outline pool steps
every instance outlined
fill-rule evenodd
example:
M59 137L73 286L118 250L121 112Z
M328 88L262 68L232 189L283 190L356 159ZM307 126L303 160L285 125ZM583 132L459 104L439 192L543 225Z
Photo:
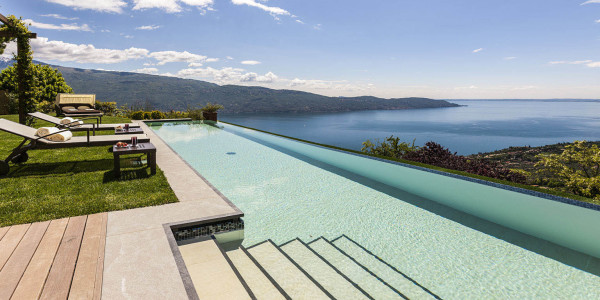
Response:
M186 268L197 294L200 299L254 299L254 296L239 278L236 273L236 268L231 268L228 258L213 238L201 241L178 246L179 250L184 261Z
M266 271L283 289L292 299L328 299L333 298L322 287L303 270L296 265L293 261L289 259L287 255L271 241L267 241L252 247L247 250ZM262 295L256 295L258 299Z
M409 277L379 258L362 246L346 236L343 235L330 241L322 236L308 243L296 238L278 246L270 239L246 248L242 246L226 253L233 265L247 285L256 299L441 299Z
M436 299L430 292L406 275L384 261L351 239L344 235L343 235L335 239L331 243L341 251L354 258L356 262L364 266L368 266L371 271L377 274L376 275L395 289L402 292L408 299Z

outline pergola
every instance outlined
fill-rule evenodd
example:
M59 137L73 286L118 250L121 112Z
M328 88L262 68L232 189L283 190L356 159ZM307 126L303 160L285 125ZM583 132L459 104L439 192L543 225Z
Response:
M18 98L19 104L19 122L23 124L25 123L26 113L23 103L28 99L22 99L24 94L19 92L18 94L19 100ZM18 56L20 56L22 49L19 48L20 40L24 37L17 36L8 32L0 31L0 37L9 38L17 38L17 48ZM25 76L23 68L17 68L17 81L21 83ZM10 27L15 27L4 15L0 14L0 21L4 24ZM37 38L37 33L31 33L25 38L31 39ZM22 89L19 85L17 89ZM19 63L17 60L17 64Z

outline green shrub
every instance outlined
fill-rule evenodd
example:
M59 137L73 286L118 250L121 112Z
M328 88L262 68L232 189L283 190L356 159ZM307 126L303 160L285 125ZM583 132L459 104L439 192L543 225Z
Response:
M133 111L126 106L127 105L122 105L121 107L116 109L115 114L115 116L124 118L129 117L132 115Z
M201 108L202 113L203 112L207 112L212 113L219 111L218 110L225 108L221 105L217 104L213 104L209 102L205 105L205 106Z
M192 119L193 120L204 120L203 113L202 115L203 110L201 109L188 109L187 113L188 117Z
M171 119L187 118L188 117L188 113L187 112L177 111L172 110L168 112L167 112L165 117Z
M148 120L152 118L151 112L146 112L148 111L144 112L143 113L143 119Z
M95 106L96 109L101 111L106 115L115 115L117 111L117 106L116 102L106 102L96 101Z
M54 111L54 103L47 101L41 101L35 105L35 109L37 112L48 113Z
M136 120L140 120L144 119L144 112L142 111L134 111L136 112L131 112L130 116L128 116L132 119Z
M361 151L367 153L383 156L397 158L401 158L409 152L417 151L419 147L415 145L415 140L414 138L412 144L405 142L400 142L400 138L392 136L385 138L384 142L379 142L379 140L375 140L375 144L369 140L362 143L363 145Z
M164 113L160 111L155 110L151 112L151 119L165 119L166 117Z

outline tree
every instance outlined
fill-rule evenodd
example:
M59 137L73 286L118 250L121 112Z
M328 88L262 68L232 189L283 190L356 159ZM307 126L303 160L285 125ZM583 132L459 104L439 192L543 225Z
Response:
M35 34L30 32L25 24L21 19L12 15L7 18L0 14L0 20L3 24L0 28L0 54L3 53L7 43L16 39L17 43L17 54L15 55L16 65L16 71L17 93L19 101L18 105L19 117L19 122L24 124L26 121L26 112L33 110L33 94L34 92L32 88L34 79L31 68L32 60L32 52L29 43L29 38L36 38Z
M55 98L58 93L73 93L73 89L68 85L59 71L47 65L35 64L31 64L31 72L33 76L33 83L32 87L33 93L32 105L34 106L45 101L54 102ZM0 74L0 89L5 90L10 93L17 93L16 75L17 73L16 68L14 65L3 70Z
M537 156L541 160L534 166L542 168L538 172L547 179L557 179L567 187L573 194L600 200L600 148L594 144L587 144L586 141L576 141L572 144L566 146L564 151L560 154L553 154L545 155L541 154Z

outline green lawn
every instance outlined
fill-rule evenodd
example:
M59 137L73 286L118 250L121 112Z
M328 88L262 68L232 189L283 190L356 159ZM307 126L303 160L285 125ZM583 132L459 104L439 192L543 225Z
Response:
M81 215L177 202L176 198L161 170L157 168L157 174L150 177L150 170L144 166L135 166L130 162L141 155L122 157L122 179L115 179L113 172L113 156L108 150L109 146L49 150L37 150L29 151L29 161L20 165L10 164L10 173L6 176L0 177L0 227L17 224ZM23 139L0 130L0 159L4 160ZM128 119L107 116L102 119L103 123L117 123L128 122ZM1 118L18 121L18 115L0 115ZM33 127L50 126L52 125L37 120ZM101 134L112 134L112 131L105 131ZM85 135L84 131L76 135Z

